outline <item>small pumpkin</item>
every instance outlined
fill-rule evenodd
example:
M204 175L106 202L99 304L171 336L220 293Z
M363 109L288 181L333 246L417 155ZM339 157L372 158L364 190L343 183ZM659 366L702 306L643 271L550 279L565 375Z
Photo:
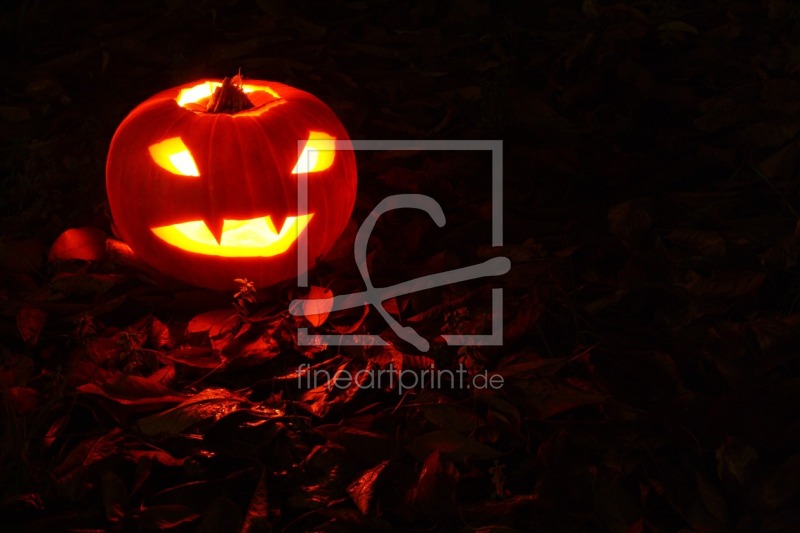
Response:
M327 253L344 229L354 206L357 180L355 157L349 146L350 139L343 125L328 106L307 92L276 82L242 79L238 76L231 79L197 81L163 91L141 103L123 120L112 139L106 164L106 185L110 209L117 233L145 262L168 275L194 285L218 289L235 288L235 278L247 278L260 288L298 275L297 238L305 232L310 263ZM298 212L298 177L307 176L307 210ZM305 143L298 158L298 141Z

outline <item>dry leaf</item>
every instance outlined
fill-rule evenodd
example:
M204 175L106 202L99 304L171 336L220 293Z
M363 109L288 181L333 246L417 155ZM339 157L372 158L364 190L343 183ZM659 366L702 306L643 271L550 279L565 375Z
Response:
M48 257L48 261L68 261L73 260L96 261L103 260L106 256L106 234L102 231L96 228L90 227L81 227L67 230L58 237L51 247Z

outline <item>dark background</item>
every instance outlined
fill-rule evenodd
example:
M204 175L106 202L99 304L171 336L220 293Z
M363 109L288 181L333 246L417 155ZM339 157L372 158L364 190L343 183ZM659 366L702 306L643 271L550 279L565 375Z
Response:
M789 1L638 2L324 1L116 2L19 1L2 8L2 103L0 113L0 516L19 530L275 530L543 531L797 531L800 526L799 240L800 9ZM147 270L112 235L104 188L104 160L115 127L135 105L162 89L200 78L230 76L240 69L245 77L279 81L313 92L335 110L354 139L502 139L504 143L505 247L514 267L506 277L397 299L398 316L435 342L432 351L421 355L399 340L390 348L301 348L294 341L298 323L285 312L296 292L291 283L239 295L192 289ZM359 154L359 192L354 225L383 197L400 192L423 192L444 202L448 231L437 234L424 216L391 216L376 231L370 260L377 285L478 262L488 256L486 159L476 154L364 154ZM406 369L463 365L474 373L492 371L506 378L502 390L330 391L299 388L292 373L305 362L331 371L385 368L389 362ZM450 349L434 339L441 332L485 329L489 288L505 289L505 346ZM310 280L339 294L364 288L351 260L352 231ZM62 231L84 227L95 260L48 261L48 250ZM387 327L374 311L331 317L321 332L381 332Z

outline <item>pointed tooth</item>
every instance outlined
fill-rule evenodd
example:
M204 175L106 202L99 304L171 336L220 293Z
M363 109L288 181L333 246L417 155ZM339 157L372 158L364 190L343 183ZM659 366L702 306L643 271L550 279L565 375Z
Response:
M212 235L214 237L218 244L221 244L222 232L223 234L224 219L220 218L214 218L210 219L204 219L204 222L207 227Z
M279 216L274 219L269 215L267 218L267 226L275 235L279 235L285 223L286 218L284 215L283 217ZM275 223L280 221L280 224Z

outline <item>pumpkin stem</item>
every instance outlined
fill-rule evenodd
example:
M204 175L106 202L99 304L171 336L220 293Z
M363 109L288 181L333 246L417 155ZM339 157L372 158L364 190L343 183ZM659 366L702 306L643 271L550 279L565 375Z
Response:
M227 77L224 79L221 86L216 88L207 106L206 113L219 113L234 114L254 107L254 105L249 99L242 89L242 77L240 73L231 78Z

